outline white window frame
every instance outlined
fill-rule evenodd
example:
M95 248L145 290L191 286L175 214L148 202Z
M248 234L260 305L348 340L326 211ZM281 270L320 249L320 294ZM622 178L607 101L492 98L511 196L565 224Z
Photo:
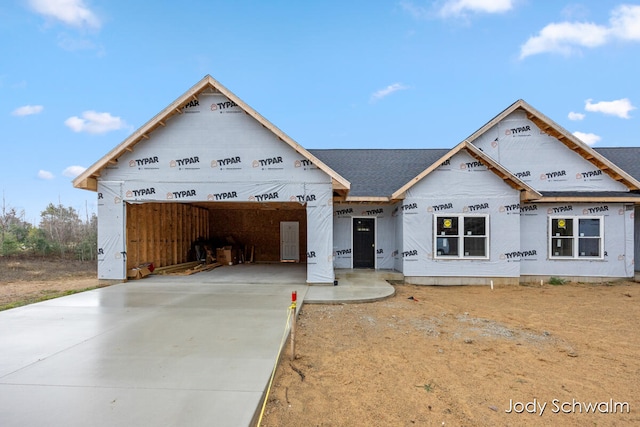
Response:
M550 260L604 260L604 216L570 216L554 215L548 217L548 255ZM580 219L595 219L599 220L599 236L580 236L579 223ZM579 251L580 239L599 239L599 256L580 255ZM572 256L555 255L554 250L553 239L559 237L568 240L572 240ZM553 220L561 220L559 219L571 220L573 232L572 236L565 236L553 235Z
M472 259L479 260L488 260L490 257L490 223L488 214L475 214L462 213L458 214L433 214L433 255L434 259L449 260L468 260ZM477 256L465 255L464 240L468 236L464 234L464 218L483 218L485 222L485 235L473 235L473 237L483 237L485 245L485 256ZM447 255L438 253L438 238L443 236L437 234L438 222L438 218L458 218L458 235L445 235L451 239L457 239L459 252L457 255Z

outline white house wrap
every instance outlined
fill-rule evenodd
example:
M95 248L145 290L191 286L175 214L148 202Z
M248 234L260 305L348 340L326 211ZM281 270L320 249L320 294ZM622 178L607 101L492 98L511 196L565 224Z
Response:
M335 268L365 268L402 271L407 282L427 284L471 284L499 280L510 283L550 276L597 278L626 278L634 276L634 254L640 250L640 230L638 211L640 204L640 148L594 150L520 99L451 150L434 149L414 150L306 150L208 75L76 179L73 186L98 192L99 244L98 277L104 280L123 280L130 265L151 260L163 265L183 262L194 243L231 233L261 248L259 262L289 261L306 263L308 283L333 283ZM285 238L277 224L296 224L294 237ZM291 256L276 256L287 248Z

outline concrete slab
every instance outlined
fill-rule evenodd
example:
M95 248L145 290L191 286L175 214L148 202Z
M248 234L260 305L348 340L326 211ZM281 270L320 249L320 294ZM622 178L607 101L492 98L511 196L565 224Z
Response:
M394 296L395 290L387 280L402 280L402 274L397 272L382 270L364 270L336 269L335 274L337 282L337 286L310 286L303 303L318 304L331 304L350 303L371 302Z
M0 312L0 426L27 425L70 426L159 425L182 426L249 426L261 402L280 349L288 315L291 292L297 291L300 308L304 302L345 302L384 298L393 294L393 287L384 281L385 272L337 271L338 286L310 286L305 285L306 265L230 265L191 276L156 276Z

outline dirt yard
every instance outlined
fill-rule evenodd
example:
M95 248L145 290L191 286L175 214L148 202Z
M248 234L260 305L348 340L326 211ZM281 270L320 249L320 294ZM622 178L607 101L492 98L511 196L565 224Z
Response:
M26 304L40 300L64 295L68 293L89 288L94 288L98 286L96 261L86 262L63 260L45 260L38 258L10 258L0 257L0 310Z
M578 284L499 287L492 291L489 287L432 287L397 285L395 297L375 303L348 305L304 305L299 315L295 362L291 362L288 344L283 354L268 401L262 426L605 426L640 425L640 282L618 282L607 284Z
M496 287L434 287L397 285L394 297L376 303L339 305L304 305L299 315L295 362L290 360L289 345L285 348L269 397L262 426L574 426L609 426L640 425L640 282L617 282L600 284L579 284ZM95 263L54 262L0 258L0 307L98 286Z

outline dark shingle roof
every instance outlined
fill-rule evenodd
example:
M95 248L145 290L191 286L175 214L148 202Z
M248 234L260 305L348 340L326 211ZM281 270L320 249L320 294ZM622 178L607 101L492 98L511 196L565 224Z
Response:
M351 183L350 197L389 197L393 193L449 152L449 149L316 149L318 150L307 150Z
M450 151L449 149L310 149L311 153L344 178L351 182L350 196L357 197L388 197L422 172ZM640 147L626 147L622 148L596 148L597 151L636 179L640 181Z
M640 147L616 147L614 148L595 148L595 151L602 155L640 182Z

